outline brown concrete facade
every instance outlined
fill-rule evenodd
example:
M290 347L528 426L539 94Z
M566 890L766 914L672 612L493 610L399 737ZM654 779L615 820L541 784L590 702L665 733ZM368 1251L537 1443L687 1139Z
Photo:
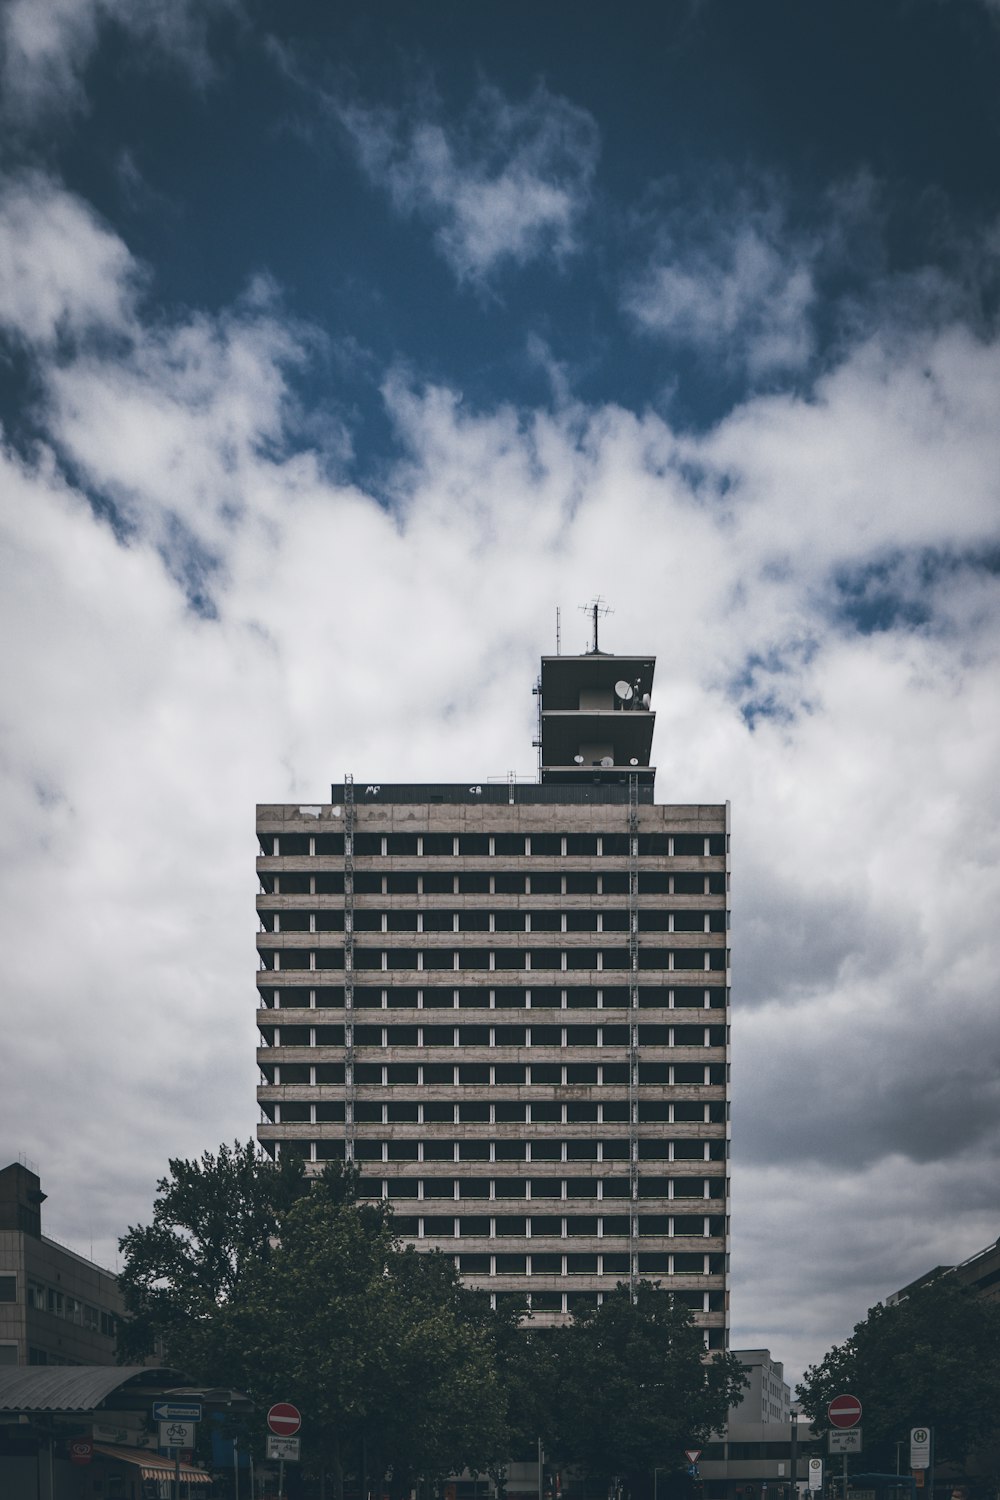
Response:
M260 1141L270 1153L295 1151L311 1163L354 1157L370 1193L391 1200L403 1236L453 1254L464 1278L498 1296L528 1294L538 1322L560 1322L579 1299L593 1301L632 1274L659 1280L690 1305L710 1347L725 1347L727 1329L729 986L729 843L726 805L656 806L627 787L627 772L615 786L335 787L329 804L258 806Z

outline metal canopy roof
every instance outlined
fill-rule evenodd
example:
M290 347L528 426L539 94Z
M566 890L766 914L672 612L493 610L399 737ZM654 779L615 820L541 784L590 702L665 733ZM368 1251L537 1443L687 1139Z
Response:
M192 1384L184 1373L171 1368L135 1366L85 1366L81 1365L0 1369L0 1414L65 1413L84 1413L96 1410L114 1393L120 1390L132 1401L141 1394L150 1399L167 1388Z

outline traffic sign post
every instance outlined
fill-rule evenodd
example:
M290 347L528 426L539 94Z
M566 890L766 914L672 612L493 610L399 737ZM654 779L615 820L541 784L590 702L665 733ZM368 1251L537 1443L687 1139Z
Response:
M152 1409L153 1421L162 1422L180 1421L185 1422L199 1422L202 1418L202 1406L200 1402L163 1402L153 1402Z
M292 1403L282 1402L273 1405L268 1411L266 1421L270 1432L275 1437L268 1439L268 1452L270 1457L270 1444L275 1439L294 1439L301 1426L301 1413ZM292 1461L298 1461L298 1452L293 1456L280 1453L276 1455L279 1459L279 1500L284 1500L284 1465L286 1456ZM295 1439L296 1449L299 1441Z
M819 1458L809 1458L808 1463L808 1490L821 1492L823 1488L823 1460Z
M857 1397L849 1394L843 1394L834 1398L829 1404L827 1410L828 1419L832 1427L841 1430L855 1428L861 1419L862 1407ZM846 1447L843 1451L843 1483L842 1500L848 1500L848 1458ZM831 1452L836 1451L833 1447L833 1440L836 1434L830 1432Z
M839 1429L848 1429L856 1426L861 1419L862 1409L860 1401L852 1395L842 1395L835 1398L829 1403L827 1412L830 1425Z
M290 1403L277 1403L269 1409L267 1416L267 1425L271 1432L277 1436L291 1437L297 1433L301 1426L301 1415L297 1408Z

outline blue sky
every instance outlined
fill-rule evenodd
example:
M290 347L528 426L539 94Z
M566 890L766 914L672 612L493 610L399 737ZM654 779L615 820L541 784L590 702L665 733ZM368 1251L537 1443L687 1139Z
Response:
M253 802L319 797L346 770L380 779L532 774L530 686L562 605L564 650L586 644L580 604L599 591L613 602L608 648L658 652L658 799L733 801L735 863L733 1335L736 1346L767 1345L796 1372L844 1335L870 1304L931 1265L969 1255L997 1235L997 670L1000 345L997 338L1000 7L986 0L791 3L318 5L300 0L8 0L0 11L0 557L5 679L0 758L10 1028L0 1139L38 1164L50 1195L49 1231L111 1261L121 1229L145 1216L165 1160L253 1130Z

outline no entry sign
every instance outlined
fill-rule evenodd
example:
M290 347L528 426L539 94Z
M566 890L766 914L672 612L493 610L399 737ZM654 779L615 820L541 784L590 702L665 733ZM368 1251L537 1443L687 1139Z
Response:
M271 1432L279 1436L289 1437L298 1432L301 1425L301 1414L295 1406L289 1403L277 1403L270 1408L267 1414L267 1425Z
M853 1427L859 1422L862 1414L862 1407L860 1401L854 1396L845 1394L835 1398L829 1403L827 1411L830 1424L839 1429L845 1429Z

